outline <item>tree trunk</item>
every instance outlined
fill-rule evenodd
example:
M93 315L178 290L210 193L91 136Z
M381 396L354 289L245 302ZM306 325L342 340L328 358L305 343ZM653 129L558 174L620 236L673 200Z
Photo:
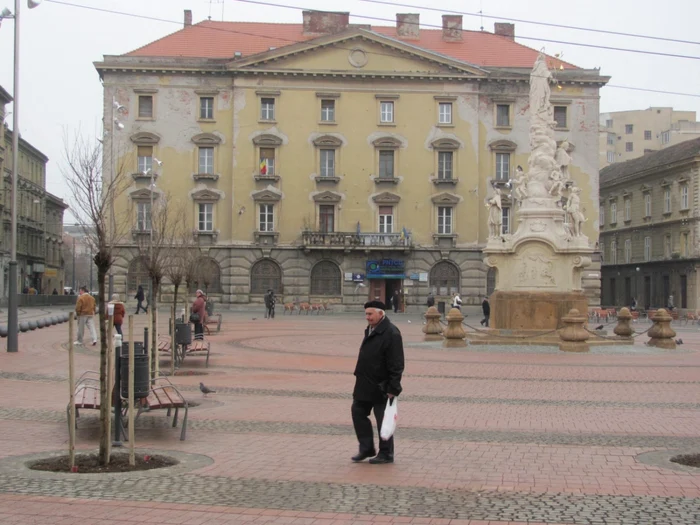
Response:
M174 337L176 321L177 317L177 303L179 286L179 282L174 283L174 295L172 317L171 323L171 327L173 334L171 341L174 341ZM175 373L175 351L176 349L174 344L171 344L171 377L174 377Z
M100 346L100 425L99 452L98 457L100 465L105 466L109 464L109 447L111 437L109 431L109 419L111 415L109 411L108 396L112 394L107 391L109 369L109 365L107 357L108 353L107 334L107 315L104 307L105 289L105 285L108 268L98 264L98 289L99 293L98 298L99 302L98 307Z
M152 364L151 375L152 380L156 377L156 371L157 367L156 362L158 358L158 344L157 321L157 314L158 296L160 284L160 279L156 278L152 278L151 287L152 285L152 301L151 310L152 314L151 317L152 323L150 333L151 335L150 350L152 358L151 361Z

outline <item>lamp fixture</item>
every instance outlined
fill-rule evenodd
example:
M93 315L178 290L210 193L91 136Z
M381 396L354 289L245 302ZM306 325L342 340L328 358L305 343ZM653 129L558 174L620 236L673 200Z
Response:
M158 159L159 158L153 157L153 160L159 167L163 165L163 162Z
M124 124L119 121L120 120L114 119L114 123L116 127L120 130L123 130L125 126L124 125Z

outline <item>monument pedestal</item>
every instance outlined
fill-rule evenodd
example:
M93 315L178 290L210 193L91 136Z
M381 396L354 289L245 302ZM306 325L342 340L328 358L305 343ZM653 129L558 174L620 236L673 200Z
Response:
M562 318L572 309L576 309L580 312L588 312L588 302L583 292L527 291L495 291L490 298L491 311L490 326L496 329L519 330L552 330L563 328Z

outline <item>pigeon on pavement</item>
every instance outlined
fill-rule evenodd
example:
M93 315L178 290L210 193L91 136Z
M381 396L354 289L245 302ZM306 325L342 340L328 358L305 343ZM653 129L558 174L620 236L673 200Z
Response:
M204 394L215 393L216 391L206 387L201 381L199 385L200 391Z
M680 339L676 339L675 342L677 345L681 345L683 344L683 340L679 338Z
M604 325L600 325L596 327L595 330L602 330L604 327Z

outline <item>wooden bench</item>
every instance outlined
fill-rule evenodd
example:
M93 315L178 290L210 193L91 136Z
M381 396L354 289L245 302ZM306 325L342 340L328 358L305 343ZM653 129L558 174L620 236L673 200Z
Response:
M158 377L152 381L152 386L147 397L140 403L136 417L137 419L142 412L163 409L167 410L166 417L169 417L173 408L175 411L173 418L172 427L176 428L180 408L185 411L182 423L181 439L183 442L186 438L186 433L188 413L188 404L186 400L175 386L165 377Z
M222 322L222 318L221 314L213 314L208 316L206 321L203 326L207 333L207 335L211 335L211 332L209 328L210 325L216 325L216 332L220 332Z
M687 313L686 311L684 318L686 326L690 320L692 325L698 323L699 317L697 312L692 312L688 311Z
M188 356L206 356L205 366L208 367L209 358L210 354L210 342L203 339L194 339L191 344L187 346L184 353L181 357L183 361Z
M75 383L74 394L75 413L76 421L79 417L79 411L82 409L92 409L99 410L101 405L99 372L90 370L84 372ZM67 405L67 416L70 417L70 404Z

